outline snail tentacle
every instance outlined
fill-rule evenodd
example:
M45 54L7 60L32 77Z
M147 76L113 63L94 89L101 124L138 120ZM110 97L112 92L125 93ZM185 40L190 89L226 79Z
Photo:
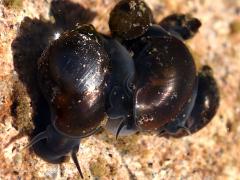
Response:
M83 180L84 178L83 173L82 173L80 165L77 157L77 153L79 149L79 148L80 147L76 146L72 149L71 156L71 157L74 163L77 168L80 175Z
M35 144L44 139L47 139L48 135L47 137L47 131L42 131L44 132L41 132L35 136L25 148L26 148L26 149L31 147Z

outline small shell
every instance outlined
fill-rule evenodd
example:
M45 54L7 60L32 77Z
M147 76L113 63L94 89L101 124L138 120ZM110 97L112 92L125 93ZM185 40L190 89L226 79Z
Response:
M153 16L151 11L149 7L146 5L144 1L140 0L122 0L117 4L111 12L109 22L109 26L111 31L113 35L124 39L125 40L133 39L142 35L146 32L153 20Z

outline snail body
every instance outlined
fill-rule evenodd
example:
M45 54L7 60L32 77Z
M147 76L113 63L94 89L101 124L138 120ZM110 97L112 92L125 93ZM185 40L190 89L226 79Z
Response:
M41 90L50 107L51 113L51 123L48 127L47 130L34 137L32 141L33 147L40 156L44 159L51 162L60 162L68 153L72 153L73 160L76 162L76 154L81 138L83 138L93 134L103 126L105 122L105 97L104 92L107 73L108 73L109 59L93 26L87 25L78 27L74 30L63 33L60 38L51 43L42 55L38 63L38 77ZM77 167L79 166L77 162Z
M132 99L133 99L132 87L132 83L134 79L135 73L135 68L133 60L126 48L122 45L115 39L105 38L104 41L105 48L110 58L111 70L112 72L109 78L107 90L106 111L108 116L108 120L106 125L106 129L112 133L117 134L117 127L121 126L121 123L125 122L132 118L133 107L133 103ZM130 128L126 126L121 129L121 135L129 135L135 132L135 129L132 127Z
M134 64L136 70L133 85L132 95L133 99L132 106L133 111L125 121L118 126L116 122L114 127L110 128L117 130L116 136L125 134L120 132L127 127L137 132L146 131L155 132L176 137L180 136L179 134L187 135L198 131L210 121L218 108L219 99L216 82L213 77L209 77L217 95L212 97L212 92L209 88L209 85L201 79L201 73L197 72L193 57L183 41L192 38L197 33L201 23L198 19L189 15L181 14L174 14L165 18L157 25L151 25L152 21L144 24L139 23L139 28L144 30L140 32L133 27L131 29L125 22L136 22L132 15L136 9L126 8L134 2L138 6L143 1L134 1L128 0L119 2L114 8L109 21L111 31L113 36L120 40L123 44L133 56ZM210 97L211 107L207 108L203 106L203 92L206 97ZM130 15L122 22L118 20L118 24L111 23L113 19L118 19L122 13ZM118 27L126 27L130 33L126 35L121 32ZM204 114L211 114L207 119L204 115L200 115L200 111ZM131 38L127 37L131 34L135 34ZM191 118L192 121L191 127L189 124ZM108 124L113 120L110 118ZM204 83L207 87L202 87ZM200 79L200 87L198 85Z
M197 94L198 88L198 79L195 64L191 54L185 45L179 39L174 36L169 35L165 30L158 26L152 25L144 35L134 40L127 42L126 43L129 50L133 51L134 56L133 57L136 70L136 77L133 83L134 88L133 95L133 110L132 126L139 131L151 131L160 132L165 125L171 122L184 121L189 117L193 108Z

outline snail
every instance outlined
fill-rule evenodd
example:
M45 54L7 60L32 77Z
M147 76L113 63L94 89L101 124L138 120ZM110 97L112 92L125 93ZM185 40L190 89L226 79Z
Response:
M132 55L135 69L135 74L132 83L132 101L129 100L132 105L131 110L131 114L127 114L129 118L125 118L117 123L115 119L109 118L106 127L107 130L116 135L116 137L128 135L128 132L135 133L139 131L156 132L160 135L179 137L196 132L210 122L217 110L219 102L219 94L216 82L209 68L204 67L202 72L197 72L194 60L190 52L183 41L192 38L197 33L201 23L198 19L189 15L181 14L174 14L165 18L157 25L152 25L150 21L148 25L144 24L142 26L143 31L141 33L133 27L128 30L132 34L136 31L134 38L130 38L125 35L121 35L121 30L116 31L120 27L128 26L123 22L119 21L117 25L109 24L112 35L124 45ZM125 21L133 21L134 17L135 9L125 8L131 6L132 2L139 2L143 3L143 1L124 0L114 7L113 11L117 12L121 12L124 6L125 13L130 14L128 20L126 16ZM110 17L110 24L112 19L117 19L117 17ZM118 66L122 63L118 61ZM202 77L204 73L207 77ZM141 23L138 28L141 28Z
M105 122L105 97L106 79L109 67L109 59L107 54L98 35L93 26L88 25L78 26L73 30L65 32L56 40L52 42L42 55L38 63L38 77L41 90L51 109L51 123L44 132L42 132L33 138L30 144L33 148L37 155L48 162L55 163L63 162L67 154L71 153L72 158L82 178L83 176L77 158L76 154L78 150L81 139L93 134L103 126Z
M38 77L40 88L51 110L51 122L46 129L34 137L29 144L41 158L51 163L62 163L69 152L82 178L84 178L76 155L78 151L81 139L92 135L103 127L117 137L130 135L139 132L155 132L162 136L181 137L198 131L208 124L216 113L220 101L218 88L210 66L205 66L198 72L192 55L183 41L192 38L202 24L199 20L188 15L180 14L174 14L165 18L158 24L152 24L154 20L150 9L142 0L122 0L113 8L109 21L112 37L98 33L92 25L78 25L72 30L62 33L60 37L51 43L43 53L38 63Z
M119 38L128 39L126 40L134 39L144 34L153 21L153 16L151 10L143 0L121 0L115 6L112 10L110 14L109 22L109 26L111 30L112 35Z

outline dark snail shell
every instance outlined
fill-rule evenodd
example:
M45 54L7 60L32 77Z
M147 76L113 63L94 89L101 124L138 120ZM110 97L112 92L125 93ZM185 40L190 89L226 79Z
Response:
M218 87L213 75L211 68L208 66L203 66L201 70L198 75L199 82L196 100L194 103L194 106L191 112L190 116L185 119L180 119L177 121L169 123L163 128L163 136L168 136L177 137L177 138L191 134L197 132L207 125L212 119L216 113L218 108L220 99Z
M153 20L152 12L151 11L144 1L140 0L122 0L117 4L111 12L109 22L109 26L111 31L113 35L124 39L126 40L133 39L142 35L146 32Z
M187 135L191 133L189 129L186 126L186 124L190 117L192 113L193 109L195 105L196 100L198 93L198 79L197 77L196 81L192 96L189 100L187 104L185 106L182 112L176 117L174 121L171 121L169 122L158 131L160 136L172 136L176 137L181 134L183 133Z
M68 136L77 137L82 137L87 136L95 132L103 124L105 115L104 100L105 77L108 72L109 59L93 26L88 25L78 27L72 31L68 31L62 34L59 39L55 40L47 49L43 54L39 61L38 67L39 73L39 80L41 89L51 108L52 120L53 126L60 132Z
M199 74L199 82L198 93L194 107L190 117L186 123L186 126L192 134L198 131L207 125L212 119L216 113L219 106L220 100L220 96L218 87L213 75L212 69L208 66L203 66L201 71Z
M190 38L194 36L198 31L201 25L201 23L198 19L193 17L189 14L173 14L166 17L159 23L164 29L172 34L177 36L185 40Z
M134 104L135 109L134 113L135 123L139 129L148 131L160 129L169 122L174 121L182 113L186 111L185 109L191 101L194 96L197 84L196 69L194 61L187 47L178 39L163 32L159 32L159 36L151 36L145 35L136 42L140 41L141 46L134 52L135 56L134 60L136 69L135 93ZM151 33L145 33L150 35Z

